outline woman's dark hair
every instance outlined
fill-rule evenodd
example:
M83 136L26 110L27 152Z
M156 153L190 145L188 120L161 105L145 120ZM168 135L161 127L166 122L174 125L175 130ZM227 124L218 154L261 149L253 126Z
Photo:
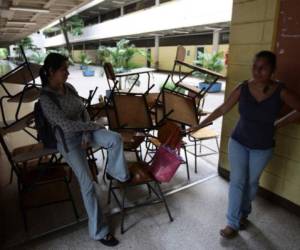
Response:
M267 60L270 65L272 69L272 71L275 71L276 67L276 56L273 52L269 51L262 51L258 52L255 56L255 60L263 58L261 59L263 59Z
M46 58L43 65L40 70L39 73L41 79L42 85L42 87L46 87L49 83L48 76L49 78L49 70L51 69L54 71L58 70L63 64L64 62L68 61L68 58L65 56L58 53L50 53Z

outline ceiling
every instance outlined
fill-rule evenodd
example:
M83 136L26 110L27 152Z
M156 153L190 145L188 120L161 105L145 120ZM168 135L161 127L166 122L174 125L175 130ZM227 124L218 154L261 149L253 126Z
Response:
M56 20L75 10L81 6L89 2L89 0L24 0L0 0L0 45L10 44L11 43L19 40L35 32Z

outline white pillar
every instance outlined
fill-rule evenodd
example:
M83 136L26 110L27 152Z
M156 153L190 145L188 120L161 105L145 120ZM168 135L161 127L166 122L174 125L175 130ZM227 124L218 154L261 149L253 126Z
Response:
M219 47L220 31L220 29L215 29L213 32L213 41L212 52L215 53L218 51Z
M155 0L155 4L156 6L160 5L160 0Z
M120 11L120 16L124 16L124 6L121 6Z
M157 70L159 67L159 35L155 35L155 42L154 57L154 66Z

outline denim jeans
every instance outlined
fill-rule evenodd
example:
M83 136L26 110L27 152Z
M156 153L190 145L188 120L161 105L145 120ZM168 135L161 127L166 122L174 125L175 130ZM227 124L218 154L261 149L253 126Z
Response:
M273 152L273 148L263 150L251 149L239 143L235 140L231 138L228 145L230 168L229 206L227 215L228 225L237 230L239 229L240 224L239 222L242 217L247 218L251 211L251 203L254 199L257 192L259 181L260 176L262 172L271 158Z
M95 190L95 181L94 183L90 172L85 150L81 148L82 133L78 133L78 135L71 138L67 138L66 142L69 152L66 152L62 144L58 142L58 149L75 174L78 180L86 211L88 215L89 234L92 239L97 240L101 239L106 236L109 231L108 226L103 222L102 211L97 198ZM126 181L129 176L128 170L125 159L123 149L123 143L121 137L118 133L104 129L99 129L91 132L91 142L94 147L100 146L106 148L108 151L108 159L107 172L113 177L121 181Z

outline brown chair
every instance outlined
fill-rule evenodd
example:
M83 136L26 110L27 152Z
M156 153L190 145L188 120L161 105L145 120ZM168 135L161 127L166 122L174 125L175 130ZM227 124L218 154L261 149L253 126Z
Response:
M196 95L190 96L185 95L174 91L163 89L162 92L163 99L163 103L165 115L169 113L168 118L174 122L182 124L183 128L187 126L192 127L199 125L201 115L199 115L196 102ZM192 145L184 144L186 151L194 156L195 166L195 173L197 173L197 158L214 154L219 153L218 137L217 133L212 129L207 127L200 130L195 133L188 135L188 139L192 142ZM216 140L217 144L217 150L208 147L201 142L211 139ZM210 150L210 153L201 153L202 146ZM193 152L186 149L186 148L191 146L195 147ZM200 154L197 148L200 144Z
M182 139L183 135L179 125L174 122L168 121L166 121L159 129L158 127L157 136L154 136L150 134L147 134L146 143L146 151L144 161L146 161L147 157L148 156L152 157L147 153L155 153L157 149L158 148L162 145L168 146L172 149L174 149L178 148L183 149L185 158L186 169L187 173L187 179L190 180L189 166L188 161L187 153L186 144ZM154 148L150 148L153 144Z
M110 180L108 198L108 204L111 200L111 194L113 195L117 203L121 210L121 231L122 235L126 230L124 228L126 211L134 208L144 206L157 204L157 202L163 202L171 222L174 221L171 214L167 203L163 193L160 187L160 183L154 179L149 171L149 167L146 163L142 162L133 162L128 164L131 180L125 183L121 183L115 180ZM149 196L146 202L141 202L136 205L132 206L126 206L126 199L128 192L129 188L139 187L137 186L146 186L149 192ZM119 199L115 190L120 190L122 194L121 196L121 200ZM157 199L151 199L152 191L155 195Z
M185 57L186 51L184 47L182 46L178 46L176 56L174 62L173 68L171 74L171 79L174 84L179 88L182 88L186 90L197 97L197 109L199 108L200 104L200 102L205 95L209 90L217 81L219 79L225 79L225 76L216 72L207 69L199 66L190 64L185 62ZM212 79L208 88L199 89L192 84L190 84L185 82L186 78L193 75L195 73L202 73L202 74L210 76ZM178 76L178 79L176 79L176 76ZM183 68L185 69L183 72Z
M56 156L57 151L55 150L45 149L42 144L35 144L22 147L12 150L10 150L5 138L5 132L2 128L0 131L0 142L10 165L17 177L17 181L19 196L19 202L26 232L28 230L28 226L26 212L29 209L36 208L60 202L70 201L76 218L77 220L79 217L69 186L71 179L71 170L65 163L61 163ZM59 188L58 192L53 193L53 188Z
M130 92L129 89L121 89L121 83L117 80L112 64L107 62L108 63L105 63L103 67L104 67L104 71L106 76L109 88L110 91L115 92Z

